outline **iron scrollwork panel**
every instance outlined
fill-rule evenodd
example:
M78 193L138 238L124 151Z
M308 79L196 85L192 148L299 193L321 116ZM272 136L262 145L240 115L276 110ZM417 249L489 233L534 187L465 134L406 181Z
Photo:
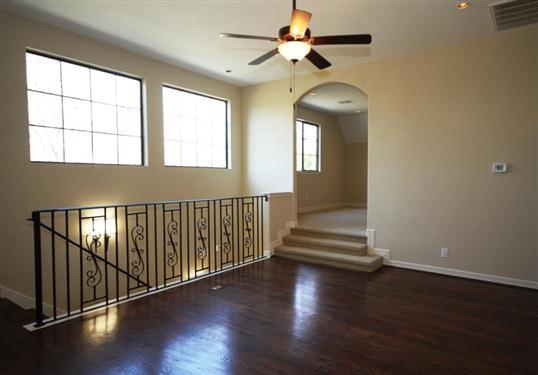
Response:
M135 278L136 282L132 289L138 288L144 285L142 278L143 274L146 270L147 265L144 256L147 250L144 245L147 235L147 231L143 223L145 221L140 218L145 218L146 212L137 212L135 213L128 213L127 216L135 218L134 222L131 227L130 227L128 218L127 222L128 234L127 244L128 250L127 257L127 265L129 274ZM149 280L145 280L145 282L149 282Z
M131 251L135 256L135 259L131 261L131 273L139 278L145 269L145 265L143 257L145 250L141 247L141 243L145 238L145 231L143 226L138 224L131 229L131 240L133 244Z
M230 214L230 207L233 211L233 207L230 205L222 205L221 208L221 248L221 262L222 266L228 265L229 262L233 261L233 228L234 224L233 215Z
M87 275L86 284L87 286L95 289L102 281L102 272L99 264L95 254L98 254L98 250L102 245L101 238L101 234L97 232L89 232L85 237L86 246L91 253L87 255L86 260L91 263L90 269L86 271L86 277Z
M243 257L245 258L252 257L254 252L253 251L254 242L253 239L254 224L253 219L253 202L243 202Z
M208 242L208 228L207 209L204 207L197 208L195 205L195 217L196 221L195 226L195 271L197 272L209 269L209 261L208 257L209 253ZM196 210L198 210L198 216Z
M88 216L86 217L81 217L81 223L84 221L89 221L91 229L84 235L85 244L88 251L86 258L87 264L85 274L86 278L85 283L87 287L91 288L93 296L92 298L81 301L84 303L95 301L105 297L103 296L98 296L98 289L103 281L103 266L102 261L98 259L100 250L103 246L103 238L105 241L105 249L103 253L108 250L106 244L107 239L105 233L102 233L96 226L96 221L101 221L105 222L104 216ZM83 230L81 225L81 231Z
M184 224L182 220L182 213L183 213L181 204L174 204L166 205L162 204L162 211L163 244L162 255L162 267L164 275L164 284L166 285L168 280L173 282L182 281L183 273L183 251L182 234Z
M172 250L166 254L166 264L172 269L172 273L174 273L174 267L178 264L179 260L179 256L178 249L179 243L174 237L178 234L179 230L179 224L172 216L172 220L168 223L167 230L168 238L167 245L171 246Z

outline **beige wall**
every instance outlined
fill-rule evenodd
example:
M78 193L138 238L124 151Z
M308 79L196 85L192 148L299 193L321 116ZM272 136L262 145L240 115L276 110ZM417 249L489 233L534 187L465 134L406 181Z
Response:
M336 117L322 112L301 106L297 106L297 118L320 125L320 134L321 150L320 154L321 166L321 172L296 172L297 190L297 208L312 207L342 203L344 198L344 163L345 143Z
M241 193L241 97L239 88L102 43L8 13L0 12L0 43L2 50L0 57L0 121L0 157L1 179L0 191L2 213L0 227L2 241L1 248L0 284L29 295L33 295L33 253L31 224L25 221L34 209L40 208L127 202L184 199L188 198L237 195ZM25 63L25 49L28 47L45 51L138 76L143 78L147 104L147 135L148 165L143 167L43 164L29 163L29 141L27 121ZM227 170L164 167L161 86L163 82L228 99L231 110L231 169Z
M397 260L530 280L538 281L537 182L538 64L537 60L538 26L533 26L495 34L488 38L386 60L297 77L297 97L323 82L342 82L355 85L369 95L368 164L368 225L376 230L376 247L391 249L393 259ZM288 94L288 80L248 87L242 91L245 156L245 190L257 193L266 181L284 191L293 187L293 95ZM510 173L502 175L491 174L491 163L500 161L511 164ZM442 260L439 253L442 247L450 248L450 257ZM271 151L270 157L256 146Z
M365 141L359 143L351 143L345 144L345 165L344 182L344 202L349 204L358 205L362 207L367 207L367 188L368 166L368 145Z
M278 232L283 230L295 220L293 216L294 209L293 193L291 192L282 192L278 193L273 193L269 194L269 213L268 211L270 227L268 228L269 232L269 238L271 242L278 240Z

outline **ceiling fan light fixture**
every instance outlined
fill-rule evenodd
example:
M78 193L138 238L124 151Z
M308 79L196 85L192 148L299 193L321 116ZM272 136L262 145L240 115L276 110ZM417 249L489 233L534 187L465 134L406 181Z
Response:
M282 43L278 46L278 50L281 55L287 60L296 62L301 60L309 53L311 49L311 45L307 42L295 41L286 42Z

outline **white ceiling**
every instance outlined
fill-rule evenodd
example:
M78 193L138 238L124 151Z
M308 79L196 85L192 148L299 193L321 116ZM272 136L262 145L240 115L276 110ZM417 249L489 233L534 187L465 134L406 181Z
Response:
M3 8L64 28L223 80L242 86L285 78L289 73L288 63L279 55L259 66L247 66L248 62L275 47L275 43L253 40L236 40L216 37L219 32L240 33L276 36L279 28L289 23L291 0L198 0L112 1L8 0L1 3ZM311 28L313 35L326 35L360 33L372 33L374 43L370 46L326 46L317 48L336 68L407 53L419 49L441 46L491 34L493 30L488 6L489 0L474 0L471 7L463 11L456 10L454 0L333 0L313 1L299 0L297 6L313 13ZM296 73L302 75L316 70L306 59L297 64Z
M356 114L358 111L363 112L367 112L368 108L368 97L364 92L355 87L349 85L338 83L329 83L317 87L308 92L300 101L301 105L335 115Z

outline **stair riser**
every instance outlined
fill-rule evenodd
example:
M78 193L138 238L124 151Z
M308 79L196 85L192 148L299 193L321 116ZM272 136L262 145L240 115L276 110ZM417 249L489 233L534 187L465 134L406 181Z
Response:
M324 233L313 231L308 230L300 228L291 228L291 233L293 234L312 237L329 239L359 243L367 243L367 238L364 236L350 236L342 234Z
M366 247L358 249L347 248L343 248L335 246L330 246L322 244L318 244L301 241L286 239L284 236L283 243L285 245L287 245L300 247L313 249L326 250L338 253L350 254L355 255L361 256L366 255L367 251Z
M297 261L309 263L329 266L337 268L345 269L364 272L374 272L382 266L382 262L377 262L368 267L360 265L340 262L322 259L297 255L288 254L284 252L277 252L276 256Z

